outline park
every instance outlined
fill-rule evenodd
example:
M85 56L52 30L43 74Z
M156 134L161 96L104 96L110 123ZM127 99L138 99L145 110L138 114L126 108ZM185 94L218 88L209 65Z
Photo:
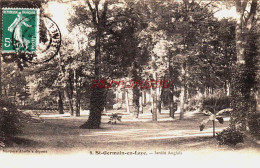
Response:
M222 1L172 0L167 1L119 0L92 0L88 1L44 0L30 1L4 0L1 4L1 37L2 41L0 65L0 146L3 153L19 154L68 154L84 152L90 155L169 155L176 156L191 152L202 154L220 152L239 154L249 153L256 156L260 155L260 97L259 90L260 76L259 31L260 3L256 0L243 1L239 0Z

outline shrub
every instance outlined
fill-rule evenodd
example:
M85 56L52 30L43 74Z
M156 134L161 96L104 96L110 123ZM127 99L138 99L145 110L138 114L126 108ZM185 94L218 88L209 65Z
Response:
M218 94L215 94L205 97L202 98L202 102L201 105L202 105L201 109L204 110L208 110L212 112L221 111L219 110L225 109L230 107L230 97L226 96L227 95L216 93Z
M191 111L195 110L200 108L201 103L201 99L197 97L194 97L190 99L188 103L187 108L186 110Z
M117 114L112 114L112 116L110 118L108 123L112 124L116 124L116 121L120 121L121 123L121 120L122 116L120 116Z
M217 134L216 141L217 139L218 144L223 145L228 145L233 146L239 143L243 143L244 142L243 137L243 133L240 132L236 130L229 128L225 129L222 132L218 133Z
M248 124L249 129L251 134L257 136L259 136L260 138L260 113L254 113L249 115Z
M21 132L22 123L24 122L27 116L18 110L16 106L8 100L0 98L0 141L4 139L15 135Z

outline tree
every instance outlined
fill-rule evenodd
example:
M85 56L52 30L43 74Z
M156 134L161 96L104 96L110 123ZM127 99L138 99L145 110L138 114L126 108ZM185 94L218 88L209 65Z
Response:
M123 39L120 33L123 26L121 23L125 22L125 17L120 16L120 12L124 10L124 8L120 2L116 3L111 1L102 1L96 0L92 1L86 1L87 10L84 6L75 6L77 15L70 20L73 26L82 24L83 22L89 29L90 27L89 42L88 44L90 51L89 53L91 60L93 55L93 61L91 64L92 71L90 68L91 74L91 80L98 83L106 81L127 73L122 70L126 69L126 63L129 58L127 57L123 57L124 49L119 47L123 46L117 41L123 40ZM90 113L89 118L87 122L80 127L82 128L99 128L101 121L101 114L105 106L107 90L103 87L91 87L90 106Z
M142 14L143 22L141 28L137 34L139 41L139 45L143 54L143 55L147 55L148 60L144 68L143 73L145 77L149 80L153 81L152 87L150 89L152 102L151 105L152 113L152 117L153 121L157 121L157 110L160 104L159 105L161 95L159 92L158 83L157 83L160 79L164 79L167 71L167 58L168 52L172 46L172 39L167 38L167 31L165 31L165 22L170 18L169 13L165 14L165 6L159 2L151 1L153 2L140 2L139 9L142 9Z
M19 99L24 102L24 100L28 98L29 96L28 89L26 89L28 84L28 80L26 78L26 73L22 71L17 67L15 63L3 63L2 65L5 70L2 74L2 80L3 96L5 96L7 98L12 98L14 102L18 101Z
M57 80L60 79L59 76L60 70L58 62L56 59L55 59L47 63L31 66L24 69L25 72L27 72L27 77L29 80L31 88L30 89L33 94L32 96L36 99L35 100L43 99L44 97L48 97L48 99L52 100L54 96L55 97L58 98L57 105L58 105L59 113L63 114L64 113L63 109L63 105L64 95L63 96L64 89L60 83L57 84Z
M173 42L172 50L170 51L169 58L169 72L168 70L169 77L172 81L170 88L170 92L169 96L170 102L170 113L172 117L174 116L173 107L173 95L179 97L180 120L184 119L184 114L186 109L185 104L187 104L189 97L190 97L197 93L198 89L202 87L202 77L210 75L207 70L207 74L201 69L205 67L210 68L209 64L210 65L215 55L212 54L207 50L215 46L209 43L214 41L216 35L213 29L213 25L217 24L213 16L213 12L206 7L199 3L194 1L189 2L185 0L182 2L177 3L169 7L174 9L170 15L172 16L171 24L166 24L165 28L164 28L167 32L167 34ZM208 59L199 59L203 55L207 55ZM207 54L203 53L203 48L208 52ZM205 48L208 44L210 47Z
M99 83L105 82L104 85L108 85L107 80L116 78L120 78L130 76L129 69L133 76L137 77L137 73L132 71L131 66L136 68L137 63L142 57L137 53L139 53L136 40L134 36L136 27L135 26L138 19L131 9L126 10L126 5L124 2L108 1L97 1L87 1L85 5L88 7L82 6L75 6L76 15L70 19L71 27L80 25L89 30L88 38L88 42L84 44L88 47L82 48L89 56L90 62L88 65L89 69L85 70L90 72L92 82ZM101 115L106 103L106 96L109 88L99 87L91 87L90 106L90 113L88 121L80 127L83 128L99 128L101 121Z
M148 61L148 57L146 53L142 52L142 49L140 49L139 44L140 44L140 40L136 34L138 34L143 28L144 21L142 15L139 10L140 10L140 6L143 4L139 3L140 2L135 3L131 1L127 1L129 2L126 2L126 9L122 11L118 14L119 18L117 18L117 22L122 24L123 25L120 31L118 31L118 35L120 35L119 41L120 47L124 50L120 49L124 52L123 57L128 57L127 61L128 65L122 65L120 66L125 67L131 70L127 74L134 83L133 92L133 102L135 109L137 119L139 114L141 108L142 111L142 97L141 92L142 88L139 86L140 82L143 82L141 77L145 77L143 71ZM131 62L130 64L128 63Z
M106 25L107 18L107 14L108 2L106 1L105 0L102 11L99 6L101 4L99 0L95 0L94 2L93 0L93 6L88 0L87 3L88 7L91 13L91 17L93 26L95 32L94 35L95 40L94 51L95 55L94 70L94 79L99 82L101 81L101 44L102 36L103 36ZM90 105L90 113L88 121L85 124L81 125L81 128L91 128L95 129L100 127L101 119L101 114L104 108L105 104L105 93L104 88L102 88L94 87L91 92Z
M231 87L232 87L231 93L232 97L232 107L234 111L231 115L231 128L242 130L246 130L246 126L247 122L248 114L252 105L250 105L253 100L253 96L252 89L255 84L255 80L251 74L250 70L250 66L254 66L254 62L252 62L252 57L247 56L248 47L252 46L253 44L248 42L253 39L251 35L253 29L256 24L256 18L257 7L258 3L257 0L248 1L236 0L235 3L238 16L236 19L236 59L237 57L236 63L233 69L232 78L232 83ZM247 10L248 6L250 9L249 13Z
M183 119L185 110L186 109L185 105L190 97L196 94L198 90L212 90L217 86L223 86L220 78L223 67L221 67L225 60L221 58L223 55L220 51L220 44L216 43L219 33L213 29L220 24L213 15L214 13L206 7L194 1L173 2L161 3L160 1L156 2L152 2L140 2L139 9L143 10L142 19L144 26L138 31L137 35L140 40L140 47L142 52L148 55L149 61L146 65L143 73L148 75L151 80L169 78L171 81L169 92L169 99L170 113L171 117L174 117L174 104L174 97L179 97L180 119ZM156 91L154 92L156 96L154 98L153 107L160 107L160 103L156 103L161 101ZM155 121L157 108L153 108L154 113L153 114ZM218 82L209 82L213 79Z

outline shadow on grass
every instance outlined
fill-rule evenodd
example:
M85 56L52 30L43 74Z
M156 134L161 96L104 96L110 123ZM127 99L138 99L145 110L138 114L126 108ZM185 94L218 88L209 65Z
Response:
M5 145L7 148L12 147L24 147L22 148L29 147L40 147L45 145L43 143L28 139L19 137L9 137L11 138L7 138L5 141Z
M204 146L209 143L213 143L217 144L217 143L213 137L211 136L207 136L209 137L197 137L181 138L173 139L163 140L159 141L163 144L167 144L170 145L168 144L176 145L176 144L184 147L184 146L192 148L200 148Z
M158 139L142 140L122 141L113 141L115 142L107 141L106 143L102 142L94 142L95 146L99 146L101 148L105 149L109 148L114 149L125 149L123 148L132 149L139 149L150 150L159 149L170 150L174 149L189 150L198 150L203 149L207 147L208 148L217 149L218 147L217 143L213 137L194 137L192 138L183 138L163 139Z

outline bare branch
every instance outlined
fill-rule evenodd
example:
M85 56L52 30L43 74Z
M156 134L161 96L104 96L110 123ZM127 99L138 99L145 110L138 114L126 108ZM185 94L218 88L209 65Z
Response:
M96 28L97 26L96 13L94 9L92 7L89 1L87 1L88 6L92 14L92 23L93 23Z
M98 6L100 1L98 0L96 0L95 3L96 17L99 24L100 21L99 10Z
M246 22L247 24L249 20L249 22L252 22L248 24L251 24L252 23L255 15L257 10L257 0L252 0L251 8L247 19L246 18Z
M102 25L105 26L106 22L106 17L108 5L108 3L109 2L105 1L104 6L104 8L101 18Z

